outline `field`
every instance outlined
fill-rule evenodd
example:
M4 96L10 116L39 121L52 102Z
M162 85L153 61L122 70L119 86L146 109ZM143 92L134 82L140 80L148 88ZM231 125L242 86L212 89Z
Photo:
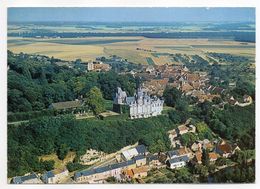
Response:
M63 161L59 159L57 155L55 154L46 155L39 157L40 160L45 161L53 160L55 162L54 167L56 169L64 169L65 165L69 162L72 162L75 157L76 153L75 155L75 152L69 152L66 156L64 160Z
M158 38L132 37L96 37L74 38L30 38L8 37L8 49L16 53L20 52L45 55L72 61L79 58L85 61L92 60L99 56L107 56L116 55L127 59L132 62L140 64L156 64L158 65L168 63L168 64L177 63L169 57L169 54L173 54L177 53L191 55L198 55L203 58L207 59L206 53L208 52L227 53L246 56L254 58L255 54L255 43L243 43L231 40L219 40L197 39L168 39Z

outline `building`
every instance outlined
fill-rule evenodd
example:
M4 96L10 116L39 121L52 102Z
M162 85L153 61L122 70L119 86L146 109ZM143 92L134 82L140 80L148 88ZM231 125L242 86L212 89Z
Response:
M69 173L67 169L57 169L55 170L49 171L42 175L42 179L45 184L53 184L58 183L63 179L69 176Z
M203 163L202 162L202 153L199 151L198 150L195 154L194 159L195 162L199 164Z
M207 155L209 156L209 160L212 164L213 163L218 159L218 154L214 153L215 152L211 152Z
M132 169L133 174L133 178L142 178L147 176L148 168L147 166L143 166L141 167L137 167L139 168Z
M105 72L110 70L111 68L109 64L106 64L100 61L90 61L88 62L86 68L87 66L87 71L93 71L100 72L104 71Z
M159 159L158 155L149 155L147 158L147 163L150 169L153 168L158 168L162 166L162 164L159 160Z
M13 178L11 182L13 184L42 184L42 182L38 176L37 177L36 173L31 173L33 174L29 174L24 176L18 176Z
M130 160L119 163L114 164L87 170L80 171L75 173L74 176L74 180L79 183L103 183L106 179L110 177L114 177L119 180L121 180L123 171L127 169L132 169L136 168L136 163L134 159Z
M174 169L182 167L186 165L186 164L189 160L188 156L185 155L185 156L176 157L171 159L167 160L166 164L170 169Z
M192 152L189 148L185 147L183 147L177 150L180 157L181 156L186 155L190 158L192 156Z
M141 88L138 89L136 94L132 97L127 97L127 95L125 91L124 91L119 87L118 86L117 91L117 92L114 99L113 110L116 112L121 113L125 113L123 109L124 109L125 106L127 110L128 108L130 118L132 119L141 118L146 118L154 116L160 115L163 109L163 105L164 101L155 96L151 97Z
M145 146L143 145L139 145L134 148L127 150L123 151L121 155L122 155L122 159L126 161L130 160L131 159L136 156L145 155L146 155L147 151Z
M143 155L137 155L139 156L135 156L134 159L136 163L137 168L138 167L146 165L147 161L146 162L146 157Z
M138 179L139 178L143 178L147 176L148 168L147 166L144 166L140 167L132 169L124 170L123 173L124 177L125 175L125 179L130 180L134 178Z
M215 149L216 153L217 153L223 157L227 158L231 156L232 154L232 149L231 145L230 145L226 143L222 144L220 144L216 146L216 151Z
M244 103L248 103L252 101L252 97L248 95L244 95L243 98Z
M189 131L187 127L184 125L180 125L179 127L178 125L177 132L179 135L182 135L188 132Z
M53 103L48 107L51 109L53 109L57 111L69 111L73 113L77 113L77 112L81 113L85 113L85 112L84 108L85 110L84 101L82 100L76 100L72 101L69 101Z
M202 144L198 142L195 142L191 145L191 149L193 152L202 151Z
M171 150L173 151L168 151L166 155L167 155L167 159L171 159L179 156L179 151L177 150Z

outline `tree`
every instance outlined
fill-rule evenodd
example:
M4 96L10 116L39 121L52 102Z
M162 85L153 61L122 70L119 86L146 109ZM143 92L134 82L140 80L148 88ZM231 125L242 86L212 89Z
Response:
M64 160L64 159L66 156L69 150L69 149L66 144L60 144L62 145L58 148L57 153L59 159Z
M55 161L53 160L48 160L50 161L45 161L41 162L44 170L49 171L54 169L54 167Z
M101 114L100 113L105 111L105 107L104 105L105 103L101 92L99 88L95 87L93 87L86 95L86 104L88 105L95 115Z
M209 166L210 163L209 158L209 154L208 150L203 149L202 156L202 164L206 166Z
M167 88L164 91L163 96L165 100L166 105L169 106L175 107L177 102L181 97L181 92L176 88L165 87Z

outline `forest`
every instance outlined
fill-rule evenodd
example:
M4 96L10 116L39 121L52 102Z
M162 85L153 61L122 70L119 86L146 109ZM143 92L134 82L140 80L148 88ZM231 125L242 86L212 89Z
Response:
M148 119L128 120L121 120L117 119L113 120L103 120L91 119L79 121L68 115L63 116L51 117L43 117L38 119L32 120L17 127L9 125L8 128L8 176L22 175L28 172L33 171L39 172L47 169L43 165L49 162L41 162L38 160L38 156L47 154L56 153L60 159L63 159L66 155L68 151L76 151L78 156L83 154L90 148L110 153L114 152L128 145L136 143L138 141L147 146L149 151L153 153L162 151L166 151L170 149L170 142L167 135L167 131L176 127L167 116L160 116Z
M50 103L74 100L82 96L85 97L87 92L96 85L101 90L105 99L112 100L116 89L119 86L129 94L133 95L136 85L136 79L129 75L119 75L114 72L96 73L94 72L88 73L75 69L69 68L65 66L56 66L54 58L40 59L40 60L36 57L32 57L27 54L19 53L21 54L16 55L9 51L8 52L8 64L9 68L8 73L8 113L23 112L42 111L49 108Z

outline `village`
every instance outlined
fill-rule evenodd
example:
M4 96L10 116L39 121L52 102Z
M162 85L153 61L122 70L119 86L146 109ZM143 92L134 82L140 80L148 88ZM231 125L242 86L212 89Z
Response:
M236 82L230 82L227 88L216 86L210 84L210 78L220 83L225 82L217 77L212 78L207 72L197 71L190 71L185 65L181 64L145 65L136 65L123 58L114 55L107 58L103 57L99 57L95 60L91 60L87 62L83 62L79 59L74 62L70 61L59 61L54 63L60 66L67 66L74 69L79 69L88 72L107 72L112 70L120 74L129 74L136 78L140 78L143 82L141 88L145 92L152 96L162 97L166 87L179 89L184 97L185 96L190 97L200 104L206 101L212 102L214 100L221 101L215 106L223 110L224 104L229 104L233 106L245 107L253 103L252 97L245 93L242 99L236 99L231 95L229 94L229 90L236 88ZM77 112L75 116L85 116L84 105L84 99L79 98L72 101L54 103L49 107L55 110L66 112L69 111ZM105 116L116 115L117 112L108 112ZM40 59L44 59L44 56L37 55L35 58Z
M34 173L23 176L14 177L11 183L18 184L30 184L43 183L47 184L64 183L109 183L109 179L118 183L144 183L143 179L147 176L150 171L164 169L175 170L187 166L199 164L202 164L203 154L205 151L210 164L214 164L219 159L228 159L237 151L241 150L238 146L218 137L212 140L206 138L202 140L197 140L191 145L183 145L180 138L187 133L197 134L197 126L191 125L188 120L185 124L179 125L176 129L171 130L167 133L172 145L173 150L169 151L152 154L147 150L146 146L136 144L127 150L123 150L117 153L106 155L96 151L89 151L89 157L92 157L87 160L82 157L82 161L93 163L94 166L86 170L76 171L71 173L65 168L62 170L54 170L46 172L42 175ZM217 166L215 171L227 167L228 165ZM95 166L96 162L102 161L102 165ZM93 162L93 157L99 160ZM110 163L107 164L108 160L108 156L110 159ZM111 162L111 158L114 160ZM233 166L232 164L228 166Z
M11 183L18 184L31 184L42 183L46 184L65 183L108 183L112 182L121 183L145 183L144 179L151 171L163 169L173 170L192 165L200 165L205 157L209 160L209 163L214 165L218 159L229 159L236 151L240 150L239 146L217 136L209 129L210 134L214 137L206 138L200 137L200 127L192 124L189 118L185 124L180 125L175 129L169 130L167 134L170 141L172 150L155 153L150 153L143 144L137 144L126 150L122 150L112 154L108 154L90 149L88 149L85 155L80 157L80 162L84 165L89 165L89 168L78 171L69 172L67 168L51 170L42 174L36 173L30 173L23 176L18 176L11 179ZM213 101L214 97L223 99L216 107L220 109L227 103L234 106L249 106L252 102L252 97L246 94L240 102L228 94L228 90L217 86L213 86L209 84L210 78L206 72L191 72L185 65L142 65L140 69L133 69L128 71L118 72L121 74L130 74L136 77L140 77L144 81L133 97L128 97L125 92L119 86L113 102L113 111L102 113L101 116L116 116L122 114L122 106L129 106L129 118L132 119L146 118L161 115L164 108L163 92L168 87L172 87L178 89L185 96L191 96L201 103L207 101ZM78 60L73 63L69 62L55 62L61 66L68 64L70 68L83 69L87 72L106 72L112 69L114 63L123 64L127 64L127 60L113 55L110 59L105 59L103 63L101 58L85 63ZM71 101L52 103L49 108L62 112L73 112L78 119L84 119L87 113L84 108L84 98ZM227 165L216 166L215 172L228 166L233 166L233 164ZM186 135L194 137L192 141L185 142ZM232 83L229 87L234 87L236 83ZM45 58L40 56L38 58Z

